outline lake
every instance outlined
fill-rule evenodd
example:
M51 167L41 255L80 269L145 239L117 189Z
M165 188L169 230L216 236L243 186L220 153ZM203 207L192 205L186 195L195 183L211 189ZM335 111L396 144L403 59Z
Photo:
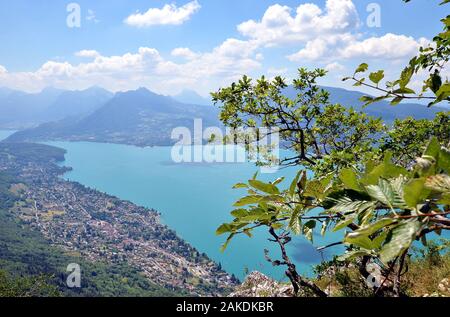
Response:
M262 230L256 231L253 238L242 236L232 241L227 250L222 254L219 249L227 236L215 236L215 230L221 223L233 220L229 213L235 200L247 193L242 190L233 190L232 186L238 182L249 180L258 169L253 163L202 164L172 163L170 147L151 147L141 148L133 146L112 144L81 142L51 142L50 144L67 150L66 159L64 165L72 167L72 171L64 175L65 179L71 180L143 206L156 209L162 214L162 221L176 231L178 235L222 265L224 269L242 279L247 271L258 270L278 279L284 279L283 270L273 267L265 260L263 249L270 249L273 258L277 258L280 254L273 243L267 241L268 233ZM311 274L313 265L321 262L322 254L316 251L315 247L339 240L335 234L325 239L316 235L314 246L302 238L295 239L287 249L303 273ZM285 169L273 174L261 174L260 179L268 181L283 175L292 180L296 173L296 169ZM325 253L323 258L329 258L329 254ZM286 186L290 183L286 180Z
M71 172L65 173L64 178L149 208L154 208L162 214L162 221L176 231L178 235L222 265L224 269L242 279L247 271L258 270L279 280L286 280L282 269L273 267L265 260L263 249L269 249L274 260L280 255L275 245L266 239L270 237L267 232L261 229L255 232L253 239L243 236L235 238L223 254L219 249L227 236L215 236L215 230L221 223L231 221L230 211L235 200L245 195L245 191L231 189L234 184L250 179L255 172L259 170L253 163L201 164L176 164L171 160L171 147L151 147L142 148L133 146L112 144L83 142L51 142L50 144L67 150L66 159L62 164L74 168ZM316 252L316 247L339 241L343 233L328 233L325 239L316 233L313 244L301 237L296 237L288 246L288 251L302 273L308 275L312 274L312 267L325 259L330 259L333 254L343 253L343 246L330 248L323 253ZM270 181L282 176L286 176L285 187L296 174L297 168L279 170L276 174L260 174L259 179ZM12 131L0 131L0 139L8 136Z

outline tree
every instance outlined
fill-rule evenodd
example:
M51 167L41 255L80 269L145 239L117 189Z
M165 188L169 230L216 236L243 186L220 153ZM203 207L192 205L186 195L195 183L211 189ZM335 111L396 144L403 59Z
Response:
M257 128L275 126L279 127L281 142L296 155L279 161L284 165L303 166L288 188L283 191L279 185L283 178L267 183L259 181L256 175L246 183L239 183L234 187L247 190L247 195L236 202L232 211L233 221L220 225L216 234L228 234L223 250L235 235L242 234L250 236L256 227L266 227L273 242L279 246L283 258L274 261L266 251L266 257L274 266L286 266L286 273L296 293L304 287L318 296L327 296L325 292L312 282L301 276L286 252L286 246L294 235L301 234L312 241L314 230L320 226L322 234L345 229L349 230L344 239L331 245L346 244L348 251L338 260L358 262L360 274L365 278L371 277L368 264L381 269L382 280L372 285L374 294L384 296L401 296L400 280L409 248L415 239L425 243L428 234L450 229L450 176L450 132L449 128L450 112L439 113L433 121L409 119L395 121L392 127L386 127L381 120L342 106L330 104L327 92L317 86L317 79L326 75L326 71L299 69L299 78L292 82L298 94L293 99L286 97L287 82L279 76L270 82L263 77L255 83L245 75L239 82L212 94L214 102L221 102L221 119L225 125L237 129L241 127ZM384 76L384 71L369 74L369 78L375 85L365 83L365 78L355 77L369 69L366 63L360 65L352 78L357 85L364 85L386 93L378 98L364 97L362 101L369 103L391 98L394 105L405 99L426 98L431 100L430 105L449 100L445 92L448 86L448 81L434 85L440 78L440 72L448 58L448 18L444 20L446 31L435 38L436 48L421 49L420 55L412 60L402 73L401 78L388 85L388 90L378 86ZM413 75L425 68L431 72L422 93L431 90L435 96L413 95L408 86ZM323 211L317 216L310 213L318 208ZM307 176L307 170L312 171L312 178Z
M42 275L38 276L22 277L14 277L10 275L6 272L0 269L0 297L58 297L61 295L57 287L49 283L52 277Z

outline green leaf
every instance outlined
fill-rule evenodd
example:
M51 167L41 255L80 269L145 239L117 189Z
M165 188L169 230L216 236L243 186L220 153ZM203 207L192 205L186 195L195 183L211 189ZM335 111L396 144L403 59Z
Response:
M445 148L441 148L438 159L437 164L439 168L440 169L448 174L450 173L450 152L449 150Z
M436 93L437 100L435 101L439 102L449 98L450 96L450 83L446 83L442 85Z
M373 198L392 208L393 208L393 203L395 198L395 194L392 188L392 187L388 181L383 179L380 179L378 185L370 185L366 186L366 190L369 195Z
M369 66L368 65L367 63L363 63L359 65L355 71L355 74L360 73L366 72L367 71Z
M369 236L375 233L385 227L394 224L398 221L392 218L384 218L372 224L363 227L353 232L356 235Z
M236 209L232 211L231 214L233 217L238 218L248 215L248 211L245 209Z
M344 219L337 223L333 230L333 232L335 232L347 227L349 225L354 222L354 216L352 216Z
M424 150L423 156L428 156L432 157L436 160L437 160L441 149L440 143L436 137L434 137L428 142L425 152Z
M388 179L392 178L396 178L402 175L406 176L409 174L407 170L401 166L397 166L390 161L391 157L391 153L386 153L385 158L383 163L375 167L371 168L369 172L360 179L360 182L366 185L376 185L379 183L379 179L382 178Z
M346 168L341 170L339 177L347 189L351 189L356 191L360 191L362 189L361 186L358 181L356 173L353 169L349 168Z
M404 88L400 88L393 91L394 94L415 94L415 91L407 87L402 87Z
M379 70L379 71L371 73L369 76L369 79L374 83L378 85L378 84L384 77L384 70Z
M439 199L437 203L439 204L446 205L450 205L450 193L446 193L442 195L440 199Z
M392 105L397 105L405 98L401 97L395 97L395 99L394 97L390 103Z
M270 225L272 226L271 227L276 230L283 228L285 226L281 223L274 223Z
M301 175L305 173L304 171L300 170L295 177L290 185L289 191L289 195L292 197L294 196L297 188L297 185L299 181Z
M415 219L414 220L402 223L392 230L392 235L388 243L383 246L380 252L380 258L382 262L386 264L393 260L400 255L409 248L422 226L420 222Z
M262 196L258 195L249 195L251 196L247 196L240 199L234 204L234 206L239 207L251 204L258 203L262 198Z
M372 241L369 237L361 235L356 234L353 232L349 233L347 233L344 239L345 243L357 246L367 250L372 250L374 245Z
M280 177L276 179L273 183L273 185L276 185L284 181L285 177Z
M233 226L229 224L222 224L216 231L216 235L221 235L225 233L230 232L233 230Z
M221 246L220 251L221 252L223 253L225 251L233 237L234 237L235 234L233 233L229 235L225 243Z
M293 213L290 220L289 225L288 225L294 234L299 235L301 232L301 221L299 217L300 210L299 209L295 209Z
M399 82L400 88L405 88L408 84L409 83L414 72L414 69L411 67L407 67L402 71Z
M252 187L265 193L272 194L278 194L280 193L278 189L275 185L269 183L265 183L261 181L257 180L249 180L249 183Z
M305 236L308 240L312 242L313 240L313 230L316 226L316 222L315 220L311 220L307 222L303 225L303 232Z
M384 242L385 242L389 232L388 230L384 230L377 236L372 240L374 250L377 250L381 248Z
M418 204L423 202L427 198L430 193L429 189L425 187L425 178L419 178L412 180L404 186L404 200L408 207L416 209Z
M246 188L248 188L248 185L243 183L238 183L237 185L236 183L233 187L233 189Z

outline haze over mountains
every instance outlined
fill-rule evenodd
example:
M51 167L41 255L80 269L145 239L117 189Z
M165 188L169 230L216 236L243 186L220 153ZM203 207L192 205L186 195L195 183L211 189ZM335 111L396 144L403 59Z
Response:
M212 105L212 102L210 98L205 98L201 96L194 91L190 90L183 90L182 92L172 97L175 99L180 102L197 105L203 105L208 106Z
M6 128L22 130L10 136L6 141L15 142L26 142L63 140L67 141L87 141L119 143L143 146L170 145L176 141L170 138L172 130L176 127L187 127L192 131L194 118L203 118L203 127L214 126L221 126L218 118L219 108L212 106L212 102L191 91L185 91L173 97L156 94L145 88L114 94L98 87L93 87L82 91L65 91L52 88L48 88L37 94L32 94L0 88L0 128ZM363 93L332 87L324 87L330 94L331 102L353 107L374 116L381 117L389 123L395 119L411 116L417 119L431 119L438 111L448 111L448 109L435 106L431 108L418 104L400 104L395 107L384 101L363 108L360 99ZM290 86L285 92L289 96L293 97L297 92Z
M39 93L30 94L5 88L0 88L0 128L5 129L20 129L32 127L41 123L59 120L73 116L82 116L91 113L106 103L114 94L100 87L92 87L88 89L80 91L67 91L54 88L47 88Z

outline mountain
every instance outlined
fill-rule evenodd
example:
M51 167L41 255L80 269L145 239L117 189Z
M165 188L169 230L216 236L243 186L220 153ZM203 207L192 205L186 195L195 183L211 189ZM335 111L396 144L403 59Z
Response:
M425 105L412 103L402 103L395 106L391 105L388 101L383 101L375 103L363 108L363 103L359 99L366 94L359 92L346 90L341 88L327 87L323 88L330 92L330 100L334 103L340 103L347 106L352 106L356 109L363 111L370 115L383 118L387 122L391 122L397 119L403 119L410 116L416 119L433 119L436 113L444 111L449 111L449 109L441 106L434 106L429 108Z
M199 105L210 106L213 104L211 100L207 98L201 96L194 91L190 90L183 90L182 92L172 97L176 100L183 103L190 104Z
M6 93L0 95L0 127L5 128L22 128L32 126L43 121L37 118L48 108L48 106L54 102L63 91L53 88L47 88L39 93L35 93L31 94L19 91L10 91L6 90Z
M101 88L95 87L80 91L67 91L49 87L38 93L29 93L13 90L6 88L0 88L0 128L16 129L20 129L32 127L42 123L62 119L69 116L80 116L88 114L97 109L112 98L113 94Z
M131 144L141 146L167 145L176 142L170 138L172 130L177 127L187 127L192 131L194 119L203 118L203 126L216 126L220 124L217 118L218 114L218 109L185 104L177 101L171 97L156 94L144 88L138 90L118 93L102 107L84 118L68 118L55 122L43 124L36 128L20 131L10 136L6 141L10 142L54 140L90 141Z
M391 123L396 119L403 119L410 116L416 119L432 119L437 112L448 111L450 110L444 107L436 106L429 108L425 105L410 103L402 103L395 106L390 105L388 101L381 101L370 105L366 107L363 107L364 103L359 100L362 96L368 95L360 92L347 90L342 88L322 86L324 87L321 87L330 93L330 103L338 103L348 107L352 107L357 110L367 113L369 115L383 118L387 123ZM292 98L297 94L293 87L288 87L285 92L288 96Z
M41 115L42 120L47 121L53 121L62 119L68 117L84 115L90 114L102 106L115 95L114 94L102 88L96 87L92 87L85 90L77 91L63 91L58 97Z

